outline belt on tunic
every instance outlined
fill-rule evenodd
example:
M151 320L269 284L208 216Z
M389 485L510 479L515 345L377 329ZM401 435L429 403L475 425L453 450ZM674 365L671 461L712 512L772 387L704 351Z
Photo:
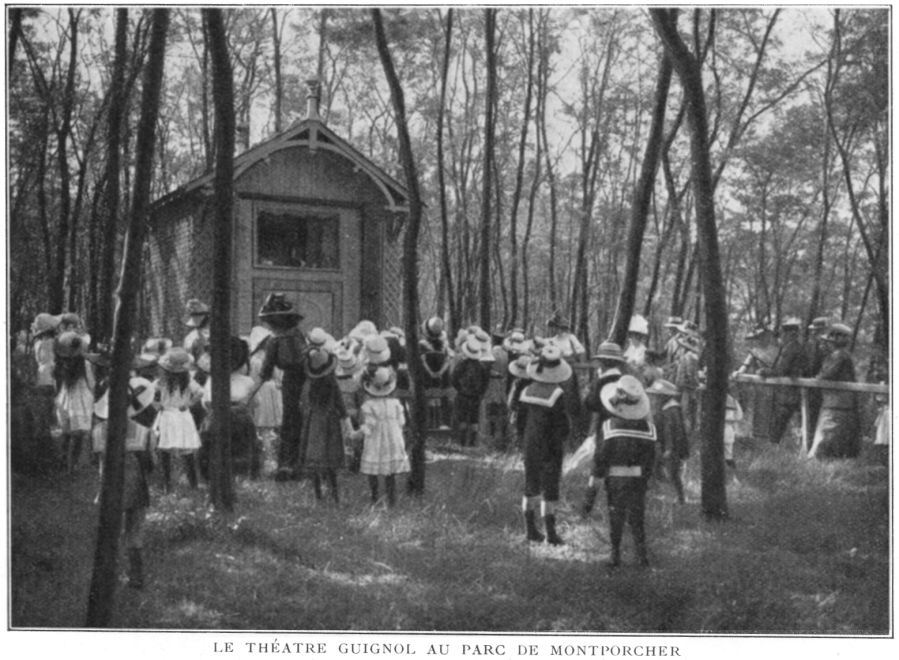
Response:
M639 466L611 466L608 471L608 476L613 477L642 477L642 468Z

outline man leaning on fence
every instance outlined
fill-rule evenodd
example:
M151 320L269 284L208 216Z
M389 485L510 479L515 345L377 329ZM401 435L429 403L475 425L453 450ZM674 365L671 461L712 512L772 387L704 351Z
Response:
M790 317L781 323L780 348L771 368L761 367L758 372L763 377L775 377L798 378L803 375L805 362L803 347L799 340L801 323L798 318ZM794 414L800 411L801 394L799 388L790 386L777 386L775 390L773 402L773 416L769 429L769 439L772 444L779 444Z

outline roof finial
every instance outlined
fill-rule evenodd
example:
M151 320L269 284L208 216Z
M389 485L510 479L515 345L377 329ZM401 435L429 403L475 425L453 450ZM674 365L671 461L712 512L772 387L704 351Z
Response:
M320 102L321 84L317 77L306 80L307 92L307 107L306 118L320 120L319 107Z

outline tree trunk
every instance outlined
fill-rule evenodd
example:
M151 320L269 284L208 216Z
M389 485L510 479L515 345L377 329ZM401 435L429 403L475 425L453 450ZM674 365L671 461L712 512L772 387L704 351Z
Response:
M230 337L232 270L233 198L233 162L235 146L235 117L233 79L221 9L203 9L203 16L212 71L212 97L215 114L214 135L215 164L213 188L213 282L210 330L212 396L211 426L210 498L217 511L233 512L235 500L231 462L230 431Z
M454 336L460 324L458 303L454 288L450 251L449 223L445 176L444 149L444 125L446 113L446 93L448 80L451 51L453 20L453 8L448 8L446 18L445 35L443 59L441 67L441 79L440 98L437 121L437 168L442 242L441 247L441 255L444 281L449 309L449 324L450 336Z
M281 71L281 39L279 31L277 12L277 8L273 7L270 9L272 24L273 46L274 90L274 131L276 134L281 132L282 128L282 117L283 85Z
M100 278L98 300L98 317L99 325L94 329L104 343L112 336L113 326L113 286L115 262L117 225L120 204L121 134L126 100L124 83L125 77L128 17L128 9L116 9L116 22L115 53L111 83L112 85L109 111L107 119L107 159L105 192L102 206L103 228L100 240L101 250Z
M665 112L672 73L671 59L664 54L661 59L656 86L654 110L640 175L635 191L629 228L624 280L621 287L613 325L610 335L614 342L624 347L630 321L635 307L641 252L663 139Z
M725 471L723 449L724 416L728 383L727 344L727 310L721 272L715 216L712 175L709 154L707 118L701 74L701 63L687 48L677 30L677 9L650 9L653 22L683 86L691 137L690 142L700 263L705 304L707 388L704 393L700 428L701 448L701 490L702 510L706 518L720 520L728 517L724 475Z
M168 9L154 9L153 13L148 61L144 76L134 181L133 205L126 239L115 320L109 390L108 435L100 497L99 523L87 612L86 626L90 628L109 627L112 617L117 579L116 568L123 509L124 464L125 438L128 422L127 415L129 372L132 359L131 345L135 314L141 283L141 261L149 209L156 127L158 118L165 56L165 43L169 17Z
M485 26L486 72L485 115L481 218L479 272L479 321L482 328L489 329L491 322L490 256L492 240L491 236L494 150L495 123L494 114L496 103L497 87L496 54L495 49L496 9L486 8L484 12Z
M378 52L391 94L391 99L395 114L399 151L409 195L409 215L403 241L403 287L404 317L411 385L410 431L412 442L410 454L411 472L407 488L412 495L423 495L425 486L425 406L423 368L419 353L418 334L419 302L417 286L419 270L418 265L418 242L421 229L423 209L416 166L407 124L404 97L388 46L380 10L371 9Z

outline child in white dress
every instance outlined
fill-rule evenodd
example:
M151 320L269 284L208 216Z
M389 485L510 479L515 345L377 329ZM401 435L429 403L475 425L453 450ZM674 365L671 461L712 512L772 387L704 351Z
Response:
M81 447L89 438L92 426L94 395L94 381L92 369L84 354L87 345L83 336L73 331L67 331L58 336L54 347L55 355L54 375L57 383L57 392L55 402L57 419L62 433L63 450L67 472L72 473L77 464L81 453Z
M197 488L197 469L195 457L201 445L199 434L189 408L202 399L203 391L201 386L191 378L190 369L193 363L193 357L182 347L173 347L163 355L159 362L160 375L157 384L159 413L154 426L159 438L158 449L161 453L161 462L163 470L163 486L166 493L171 491L171 454L181 455L191 488Z
M283 414L281 387L281 370L275 368L271 379L262 382L261 373L269 339L273 332L260 325L252 328L247 342L250 354L249 361L249 375L255 383L255 392L249 404L258 439L262 447L263 459L263 471L268 474L277 468L276 454Z
M402 404L398 398L391 396L396 388L396 374L390 367L379 367L372 371L365 372L362 379L363 387L370 397L362 404L361 411L362 426L351 435L364 438L360 469L361 474L368 475L372 502L378 502L378 476L384 476L388 506L394 506L396 499L395 474L409 472L410 468L404 442L403 431L405 424L405 414Z

